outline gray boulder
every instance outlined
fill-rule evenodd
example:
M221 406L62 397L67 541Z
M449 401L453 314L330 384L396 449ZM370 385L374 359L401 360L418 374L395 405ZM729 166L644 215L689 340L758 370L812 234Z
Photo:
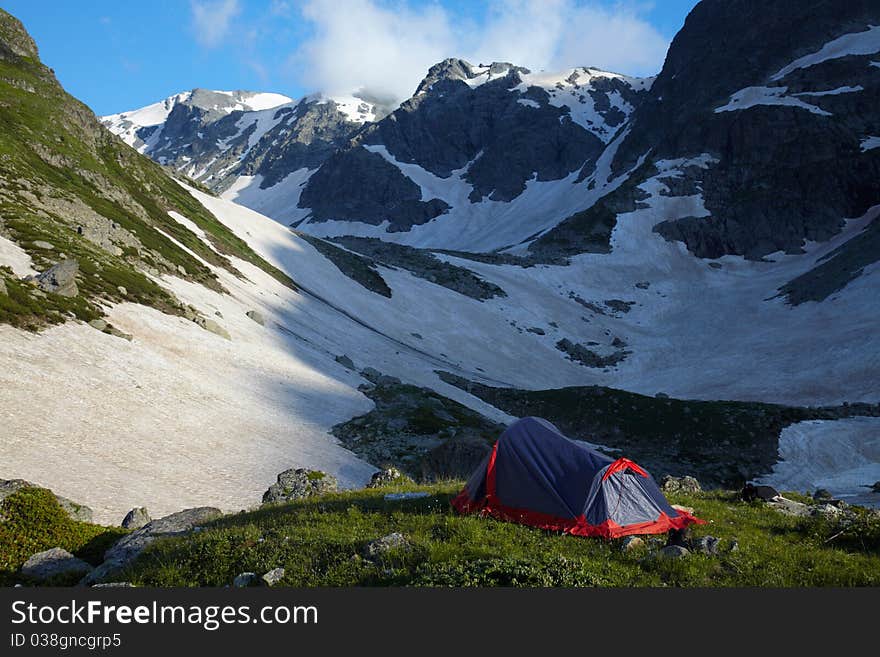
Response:
M250 310L246 312L246 316L256 323L261 326L265 326L265 322L264 318L260 312L254 310Z
M779 496L766 502L767 505L785 515L800 517L805 517L811 515L811 508L809 505L788 499L782 496Z
M402 534L397 531L369 542L364 548L363 555L365 558L372 559L383 555L392 550L409 550L412 546L408 539Z
M136 530L141 528L150 523L152 519L146 507L136 507L129 511L124 518L121 524L122 527L127 529Z
M658 558L673 560L682 558L687 556L691 553L687 548L677 545L666 545L656 553Z
M338 483L335 477L321 471L302 468L285 470L277 476L277 481L264 494L262 500L264 504L272 503L287 502L325 493L334 492L338 489Z
M215 321L211 319L200 316L198 316L193 321L202 328L219 336L227 340L231 340L231 336L228 331Z
M92 510L87 506L78 503L53 493L60 506L61 506L71 519L82 522L92 522L93 516ZM22 479L16 479L12 480L0 480L0 502L6 497L24 488L42 488L42 487Z
M236 576L233 581L233 587L238 588L244 588L258 585L259 581L257 575L252 572L244 572Z
M706 536L692 540L692 547L693 551L708 555L714 556L718 554L719 540L718 538L710 536Z
M151 522L122 538L113 545L104 555L105 561L82 580L81 584L90 585L105 579L114 574L137 558L145 549L159 538L179 536L192 532L202 524L220 516L222 512L218 508L208 507L199 507L181 511Z
M685 493L699 492L702 490L700 484L695 478L690 476L676 477L669 475L665 475L661 481L661 490L666 493L687 492Z
M366 487L369 488L377 488L399 480L404 477L403 473L395 467L389 466L374 473Z
M356 370L355 365L351 358L344 354L342 355L338 355L335 357L335 361L347 369L352 370Z
M75 280L79 269L78 261L71 259L66 259L56 264L44 272L38 275L35 279L40 289L46 292L58 294L67 297L74 297L78 295L78 288Z
M642 549L646 546L645 541L641 538L637 536L627 536L622 541L620 546L621 552L629 552Z
M32 555L23 565L21 571L22 575L43 581L59 576L70 575L83 575L92 571L94 567L61 548L56 547Z
M274 586L281 582L285 574L285 569L280 567L269 571L260 578L263 585L270 587Z

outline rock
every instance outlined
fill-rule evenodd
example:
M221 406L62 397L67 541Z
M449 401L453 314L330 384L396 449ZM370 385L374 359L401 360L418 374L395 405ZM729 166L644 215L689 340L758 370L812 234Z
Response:
M811 509L810 514L814 516L822 516L828 518L836 517L842 513L838 507L832 504L822 504Z
M344 354L342 355L338 355L335 357L335 361L347 369L354 371L356 368L354 363L351 358Z
M812 497L815 501L820 502L827 502L832 500L833 498L832 494L826 489L818 489L813 493Z
M277 482L268 488L262 499L263 504L272 503L287 502L336 491L338 487L338 483L335 477L321 471L299 468L286 470L277 476Z
M665 493L672 493L685 492L690 493L702 491L700 484L695 478L690 476L676 477L669 475L665 475L661 481L661 490Z
M876 482L871 486L870 487L873 493L880 493L880 481L879 481L877 482Z
M82 522L92 522L93 514L92 510L88 507L53 493L59 504L71 519ZM13 480L0 480L0 502L6 497L24 488L42 488L42 487L27 481L19 479Z
M183 265L178 265L177 268L178 273L182 276L185 277L187 276L187 271Z
M804 517L809 516L811 512L811 508L806 504L787 499L781 496L778 496L766 502L766 504L771 507L784 514L799 517Z
M121 526L127 529L136 530L141 528L147 524L152 520L147 509L144 507L137 507L130 510L126 515L122 521Z
M693 551L702 553L707 555L714 556L718 554L718 548L720 542L718 538L710 536L706 536L692 540L692 549Z
M117 292L124 297L128 297L128 293L127 288L121 285L117 287Z
M676 510L691 514L692 516L695 512L694 507L686 506L684 505L672 504L671 507Z
M0 295L3 295L8 296L8 290L4 279L0 275Z
M244 314L253 321L261 326L265 326L265 320L261 313L257 311L253 310L249 310Z
M106 321L102 319L95 319L88 322L89 326L99 331L103 332L109 327Z
M256 574L252 572L245 572L236 576L233 581L233 587L240 588L255 586L259 583L259 581Z
M124 332L114 327L110 326L108 329L108 334L130 341L134 338L132 335Z
M33 246L42 250L55 250L55 246L48 242L39 240L32 243Z
M45 292L58 294L67 297L74 297L78 295L78 288L75 280L79 269L78 261L71 259L67 259L58 263L36 277L35 279L40 289Z
M204 329L217 335L227 340L231 340L231 335L219 324L214 320L199 316L193 321Z
M741 496L744 501L749 502L756 500L770 501L780 497L779 492L774 488L770 486L760 485L754 485L749 483L744 486L741 492Z
M646 544L644 540L637 536L626 536L621 543L620 548L622 552L629 552L645 548Z
M404 477L403 473L393 466L389 466L373 474L366 488L377 488L399 480Z
M91 588L134 588L133 584L129 582L107 582L105 583L97 583L92 585Z
M90 585L110 577L132 561L158 538L178 536L193 532L201 525L220 516L223 512L213 507L199 507L181 511L150 522L141 528L123 537L104 553L105 561L81 581L81 585Z
M65 575L83 575L92 571L94 567L63 549L56 547L32 555L23 565L21 571L23 575L39 580L44 581L54 577Z
M491 450L489 444L482 439L471 437L455 437L446 440L423 456L421 463L421 472L423 480L432 481L447 479L467 479Z
M285 574L285 568L276 568L264 574L261 578L263 585L271 587L277 585L283 578Z
M400 385L401 381L399 378L387 375L382 375L377 379L376 384L382 386L391 386Z
M728 551L731 552L737 552L739 549L739 544L737 539L733 538L730 543Z
M367 367L360 371L362 376L375 385L379 379L383 375L379 371L371 367Z
M378 557L392 550L407 550L411 549L411 545L408 539L402 534L397 531L369 542L365 547L363 551L363 556L370 559Z
M666 545L656 553L659 558L673 560L682 558L687 556L691 553L687 548L677 545Z

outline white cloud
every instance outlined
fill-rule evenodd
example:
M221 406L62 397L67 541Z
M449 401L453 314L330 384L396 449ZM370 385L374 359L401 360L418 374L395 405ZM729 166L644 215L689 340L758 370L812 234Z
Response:
M290 58L303 82L330 93L349 93L361 87L375 94L391 96L399 100L410 96L431 65L448 57L461 57L472 62L508 61L535 70L561 70L577 66L593 66L634 75L649 75L660 71L669 41L640 15L640 6L633 3L618 3L610 7L595 0L502 0L491 4L481 25L464 21L436 4L414 6L404 0L392 4L378 0L310 0L301 6L302 17L314 26L314 35Z
M240 12L239 0L191 0L192 23L195 36L198 42L205 47L212 48L221 44L230 31L232 21Z

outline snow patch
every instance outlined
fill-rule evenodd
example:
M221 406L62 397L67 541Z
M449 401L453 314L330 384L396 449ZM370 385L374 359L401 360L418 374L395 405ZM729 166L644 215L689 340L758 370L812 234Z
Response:
M862 139L860 143L861 151L864 152L878 148L880 148L880 137L876 136L869 136Z
M33 267L32 259L18 244L0 235L0 265L6 266L10 267L15 275L19 277L34 275L38 273Z
M782 430L779 441L779 461L774 467L772 473L764 477L759 481L781 490L792 490L802 492L812 492L819 488L827 489L833 495L846 498L853 502L877 506L880 502L879 496L862 487L880 480L880 418L868 417L854 417L835 421L816 420L797 423L789 426Z
M220 197L249 208L271 218L280 223L288 225L301 221L309 214L310 210L297 207L303 187L315 170L302 168L292 172L276 184L265 189L260 188L264 178L261 174L254 176L239 176L235 181Z
M774 81L779 80L795 70L811 67L826 61L852 55L869 55L880 51L880 26L869 26L867 31L846 34L825 44L819 51L800 58L786 66L770 79Z
M831 116L831 114L814 105L809 104L795 97L785 95L789 87L748 87L737 92L731 96L729 102L725 105L715 109L714 113L743 110L757 106L787 106L799 108L821 116Z

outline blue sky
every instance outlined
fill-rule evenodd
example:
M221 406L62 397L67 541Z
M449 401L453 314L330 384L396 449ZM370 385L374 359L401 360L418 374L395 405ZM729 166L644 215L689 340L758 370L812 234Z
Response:
M296 97L316 91L350 93L360 89L377 96L400 99L410 95L429 65L447 56L461 56L473 61L509 61L536 69L558 70L579 65L593 65L627 74L648 75L660 70L666 48L697 0L431 0L152 0L148 3L119 0L64 1L60 0L0 0L0 6L22 20L39 45L43 62L52 67L67 90L88 104L99 115L137 108L192 87L273 91Z

